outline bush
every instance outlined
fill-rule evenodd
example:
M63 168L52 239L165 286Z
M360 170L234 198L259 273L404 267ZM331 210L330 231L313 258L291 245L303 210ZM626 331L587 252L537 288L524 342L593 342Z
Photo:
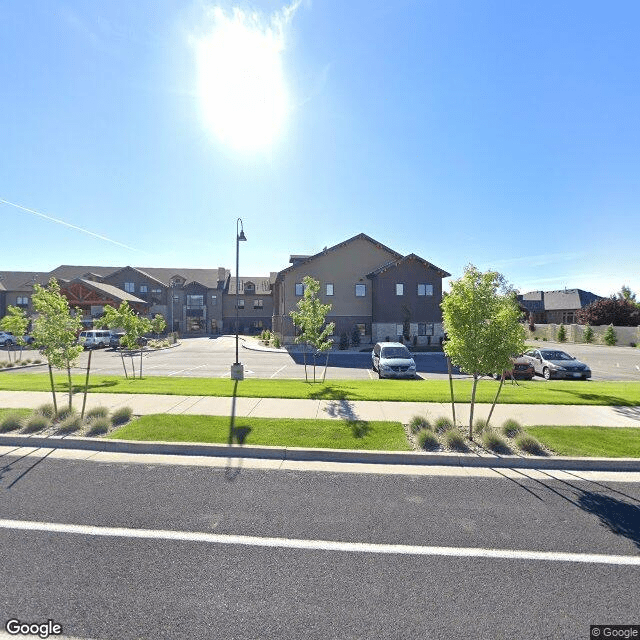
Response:
M523 434L516 440L516 444L519 449L533 455L545 455L545 452L542 447L540 443L533 437L527 434Z
M468 449L464 438L461 433L457 430L451 430L446 433L445 440L448 447L453 450L458 451L467 451Z
M562 343L566 342L567 339L566 330L563 324L561 324L558 330L557 337L558 342Z
M109 409L106 407L100 406L91 409L85 413L85 420L88 422L92 422L99 418L107 418L109 414Z
M409 424L410 429L413 434L417 433L421 430L426 429L431 430L431 425L425 417L416 415L411 420Z
M503 434L508 437L513 438L521 432L521 426L516 420L509 419L503 423L502 430Z
M420 447L424 450L436 450L439 446L439 442L437 438L433 432L429 430L424 430L419 433L418 438L418 442Z
M614 346L617 341L617 336L615 331L612 325L610 325L605 332L603 339L604 343L609 346Z
M16 412L8 412L0 421L0 432L4 433L22 428L24 423L24 417L20 413Z
M359 328L356 326L354 326L351 333L351 345L354 347L359 347L361 342L361 337Z
M435 421L434 426L434 431L437 433L442 433L447 431L453 429L453 425L452 420L445 416L441 416Z
M51 420L55 417L54 405L51 403L47 403L42 405L41 405L34 410L34 414L42 416Z
M76 410L68 407L63 407L58 410L56 417L57 421L63 421L72 416L76 415Z
M340 350L344 350L348 349L349 345L349 338L346 332L343 332L340 334L339 347Z
M509 454L511 450L502 437L492 431L487 431L483 434L482 443L484 447L496 453Z
M482 418L479 418L475 420L474 425L474 431L478 434L480 434L487 429L489 425L488 424L487 420Z
M90 436L101 435L107 433L109 429L109 420L105 417L96 417L91 423L87 430L87 435Z
M43 430L49 426L50 422L48 418L43 415L34 412L26 421L24 427L22 431L24 433L32 433Z
M594 337L594 333L592 328L590 325L586 325L585 330L584 328L583 338L585 342L586 343L590 343L593 341Z
M124 424L130 421L133 413L131 407L123 407L114 411L111 417L111 424L114 426L119 426Z
M75 414L75 412L72 412L63 420L59 423L58 428L58 432L64 434L68 434L77 431L81 428L82 424L80 416Z

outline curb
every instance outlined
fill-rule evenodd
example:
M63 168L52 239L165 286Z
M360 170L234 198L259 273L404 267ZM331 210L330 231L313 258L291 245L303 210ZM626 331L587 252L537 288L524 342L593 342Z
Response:
M277 460L334 462L397 465L429 465L464 467L513 468L556 470L603 471L617 471L621 472L640 471L640 458L578 458L533 456L529 457L462 454L446 454L414 452L394 452L327 449L311 449L246 445L242 446L219 444L151 442L76 437L0 435L0 446L85 450L101 452L204 456L238 458L257 458Z

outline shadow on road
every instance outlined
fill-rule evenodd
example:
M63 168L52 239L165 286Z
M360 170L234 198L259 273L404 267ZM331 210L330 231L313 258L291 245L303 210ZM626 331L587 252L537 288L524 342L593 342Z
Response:
M3 484L4 477L8 472L21 470L20 462L29 457L35 451L32 451L7 464L0 468L0 485ZM6 489L10 489L20 480L38 465L46 458L53 453L54 449L50 449L44 456L39 456L36 461L19 474L12 482L5 487Z

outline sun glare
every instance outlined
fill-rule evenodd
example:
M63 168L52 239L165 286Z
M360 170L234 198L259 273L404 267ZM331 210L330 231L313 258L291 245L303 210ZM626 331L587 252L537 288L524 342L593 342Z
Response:
M203 118L206 126L222 143L240 151L253 151L269 148L283 130L288 110L288 99L282 61L284 46L283 30L293 11L289 7L281 16L276 14L267 23L257 14L247 14L237 9L228 17L221 8L217 7L212 12L213 22L210 31L196 41L196 50L199 93Z

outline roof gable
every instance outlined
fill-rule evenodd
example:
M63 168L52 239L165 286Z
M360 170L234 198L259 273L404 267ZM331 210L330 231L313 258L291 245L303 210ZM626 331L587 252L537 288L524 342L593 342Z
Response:
M399 259L388 262L377 269L366 275L369 278L375 277L380 274L391 269L395 269L409 261L416 261L424 267L436 271L441 278L451 277L451 274L436 266L416 254L412 253Z

